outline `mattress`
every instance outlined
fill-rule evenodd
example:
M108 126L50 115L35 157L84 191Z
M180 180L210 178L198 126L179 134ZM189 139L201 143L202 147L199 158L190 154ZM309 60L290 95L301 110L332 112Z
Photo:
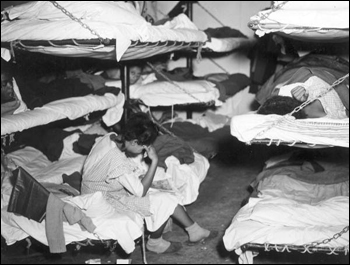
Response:
M24 44L21 48L37 52L48 53L63 56L80 56L115 60L120 61L128 49L136 41L142 43L162 44L158 49L163 52L162 47L166 46L168 41L189 43L194 42L204 43L207 39L207 35L202 31L200 31L183 13L165 25L153 26L137 13L130 3L118 2L102 2L98 1L72 2L59 1L55 2L37 1L21 5L5 10L10 19L1 23L1 41L5 43L27 40L34 41L40 41L77 40L76 44L81 40L97 40L97 44L67 45L52 44L49 48L39 44L28 45ZM137 55L138 59L153 56L149 54ZM68 15L63 14L60 9L69 11ZM182 49L187 47L178 45L176 49ZM113 43L109 44L111 40L117 40ZM59 4L58 9L53 3ZM135 58L129 56L128 60Z
M261 37L266 34L273 33L282 33L284 36L301 40L312 41L322 41L343 42L348 40L349 36L349 3L345 1L337 1L329 2L321 1L316 4L311 1L274 1L274 5L269 9L262 11L251 17L248 26L255 31L256 34Z
M270 143L275 142L285 142L291 145L298 143L306 143L312 146L317 145L346 147L349 148L349 119L338 120L323 118L298 120L293 117L284 118L281 120L282 116L276 115L261 115L253 113L233 117L231 121L231 134L239 140L243 142L250 143L254 140L268 139Z
M18 132L41 125L44 125L54 121L60 120L66 118L73 120L84 116L92 112L102 110L108 109L102 119L110 126L120 121L123 113L123 109L125 98L121 92L116 96L110 93L107 93L103 96L91 95L80 97L75 97L54 101L47 104L42 107L12 115L9 115L1 117L1 135L12 134L10 133Z

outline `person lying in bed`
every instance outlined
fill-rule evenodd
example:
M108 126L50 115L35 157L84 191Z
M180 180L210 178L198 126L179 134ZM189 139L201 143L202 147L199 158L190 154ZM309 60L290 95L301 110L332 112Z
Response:
M14 81L11 68L10 67L7 63L2 60L1 63L1 116L17 113L23 111L25 111L27 108L25 104L21 99L18 89L14 87Z
M303 102L317 98L317 96L327 91L328 87L334 83L337 79L334 75L327 71L319 69L312 69L305 67L301 67L292 77L293 83L290 82L274 89L272 93L272 97L268 99L262 104L257 113L260 114L275 114L284 115L292 112L296 107L300 106ZM310 118L318 118L325 117L333 119L343 119L349 117L349 98L348 77L344 82L340 84L321 97L315 100L294 115L297 119Z
M163 231L170 216L171 216L184 226L189 235L189 244L195 244L215 237L218 234L203 228L193 221L186 211L184 207L178 203L178 199L171 193L149 190L155 174L158 162L158 156L152 144L155 140L157 136L157 131L155 126L145 113L137 113L130 117L125 126L124 132L121 136L114 133L110 133L105 136L94 145L84 164L81 190L82 194L95 193L93 192L102 191L107 201L113 205L116 209L125 210L130 210L139 214L145 219L147 228L150 232L150 236L147 243L146 248L150 251L158 253L169 253L178 251L181 247L181 243L170 243L162 238ZM144 154L151 161L147 173L140 169L132 159L133 158Z

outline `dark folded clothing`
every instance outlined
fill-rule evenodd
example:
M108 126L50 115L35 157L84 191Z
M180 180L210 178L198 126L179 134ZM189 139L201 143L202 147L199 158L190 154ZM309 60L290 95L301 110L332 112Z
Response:
M106 93L111 93L117 96L120 92L120 88L114 87L104 86L106 87L103 87L99 89L94 91L93 94L100 95L104 95Z
M194 155L192 149L186 142L179 138L176 138L170 135L160 135L153 144L157 152L158 156L158 166L168 169L164 161L170 156L175 156L180 162L180 164L190 164L194 162Z
M239 37L247 38L247 36L246 36L238 30L230 28L231 27L220 27L218 28L209 28L203 31L208 35L209 38L213 37L216 38L229 38L234 37L232 38Z
M84 155L88 155L90 152L92 148L95 143L96 138L100 137L102 135L94 134L91 135L87 134L81 134L77 142L73 143L73 150L76 154L77 153Z

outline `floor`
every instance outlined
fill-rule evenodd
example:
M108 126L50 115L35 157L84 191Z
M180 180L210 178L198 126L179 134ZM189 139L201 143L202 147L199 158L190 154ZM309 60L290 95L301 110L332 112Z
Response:
M228 132L222 139L222 147L218 155L210 161L211 165L207 176L200 188L200 194L196 202L187 207L188 212L201 226L219 232L219 236L206 244L190 247L184 245L180 251L174 254L158 254L146 253L146 259L148 264L234 264L238 263L236 254L232 252L227 252L222 241L223 234L244 200L249 196L248 185L262 169L265 160L271 156L290 151L289 147L247 146L236 141ZM83 247L77 252L74 246L68 246L68 252L61 255L51 255L46 247L36 242L32 242L30 249L26 251L26 242L23 241L11 246L6 246L2 239L1 246L1 264L82 264L91 259L101 259L102 264L116 263L116 259L128 259L133 264L144 264L140 241L132 255L126 255L119 247L112 253L101 245ZM272 251L261 253L254 259L254 263L261 264L349 264L349 256L342 255L336 256L323 254L278 253ZM184 242L187 238L186 233L174 222L172 231L165 234L165 238L173 241ZM339 151L334 149L329 156L348 156L348 149Z

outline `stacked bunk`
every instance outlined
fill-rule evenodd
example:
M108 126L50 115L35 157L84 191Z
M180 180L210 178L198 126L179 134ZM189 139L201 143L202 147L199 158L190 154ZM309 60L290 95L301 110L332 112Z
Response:
M209 35L203 31L199 31L197 27L191 22L185 14L181 14L161 25L153 26L140 16L135 9L122 2L112 3L88 2L80 3L74 2L38 1L8 9L6 13L6 18L2 24L2 45L12 51L18 49L29 51L69 57L87 57L107 60L126 61L138 60L142 58L148 58L158 54L167 53L180 50L204 49L210 51L222 53L238 49L252 44L252 40L242 36L225 38L218 38L213 34ZM145 97L152 97L154 102L149 106L161 105L168 106L169 95L178 100L174 104L190 104L195 103L212 105L219 104L219 94L214 84L204 81L193 81L177 83L171 83L162 89L160 84L148 85L148 89L139 89L129 94L129 81L125 79L121 84L127 99L136 97L149 102ZM85 4L85 10L90 10L88 15L81 13L80 4ZM127 73L123 73L127 79ZM142 95L137 92L142 91Z
M147 58L154 55L185 49L197 48L205 43L207 35L203 32L185 25L175 25L153 26L145 21L130 3L120 2L73 2L37 1L9 8L2 12L1 34L2 44L1 52L4 59L16 58L16 49L66 57L85 57L106 60L124 61ZM14 184L11 180L11 172L16 169L33 183L56 195L65 203L84 213L95 224L95 229L83 230L78 223L63 223L64 245L85 240L112 240L118 242L127 254L135 250L135 240L143 234L143 219L136 214L116 211L98 193L87 196L80 195L81 170L87 154L85 149L76 150L80 139L95 139L108 133L99 120L81 125L64 128L60 143L46 134L45 139L51 141L51 146L39 150L31 145L8 153L2 152L2 213L1 217L2 235L9 246L24 238L31 237L46 245L50 245L50 240L47 236L47 223L6 211L11 199ZM107 110L102 121L108 126L112 126L122 118L125 98L123 92L116 95L108 93L104 95L89 95L52 101L39 108L1 117L1 132L3 143L13 142L13 133L21 134L38 127L49 125L66 118L75 119L88 116L91 112ZM168 169L158 168L152 188L176 194L183 205L191 204L197 199L200 183L205 179L209 166L208 159L194 152L191 164L181 164L177 158L170 156L164 162ZM59 152L53 156L49 155L52 145L60 145ZM33 137L42 136L38 134Z
M255 256L261 251L291 252L296 251L304 253L348 254L349 248L349 168L348 159L349 137L349 117L335 118L328 117L298 119L292 115L299 111L313 101L307 99L303 105L301 101L299 106L283 114L256 114L260 111L234 117L231 121L231 134L247 144L285 145L302 148L287 154L269 159L262 171L251 184L253 192L248 201L235 215L223 238L227 251L235 251L239 258L239 263L252 264ZM348 2L332 2L331 6L324 7L325 3L319 5L309 2L302 2L302 10L297 9L300 3L291 1L276 1L270 9L262 11L251 19L250 27L260 36L270 33L307 42L323 40L332 41L348 41ZM313 82L297 78L296 73L302 73L320 78L327 91L322 96L331 93L339 96L343 105L337 114L348 113L348 96L342 97L342 91L348 92L349 87L348 82L349 62L338 56L321 54L315 52L295 59L268 79L257 92L256 99L261 106L269 99L279 94L285 87L289 87L289 92L280 93L293 98L292 88L299 86L306 88ZM326 17L331 14L331 18L317 20L318 17ZM339 17L339 21L332 25L326 24L335 22ZM346 20L342 15L346 11ZM321 99L317 97L312 100Z
M314 253L337 254L347 255L349 250L349 169L348 158L335 155L332 163L327 159L320 157L312 159L298 150L279 157L275 157L267 161L263 171L258 175L251 185L254 191L248 202L236 213L230 225L226 230L223 238L225 246L228 251L235 251L241 264L253 264L253 259L260 251L297 252L310 254Z

